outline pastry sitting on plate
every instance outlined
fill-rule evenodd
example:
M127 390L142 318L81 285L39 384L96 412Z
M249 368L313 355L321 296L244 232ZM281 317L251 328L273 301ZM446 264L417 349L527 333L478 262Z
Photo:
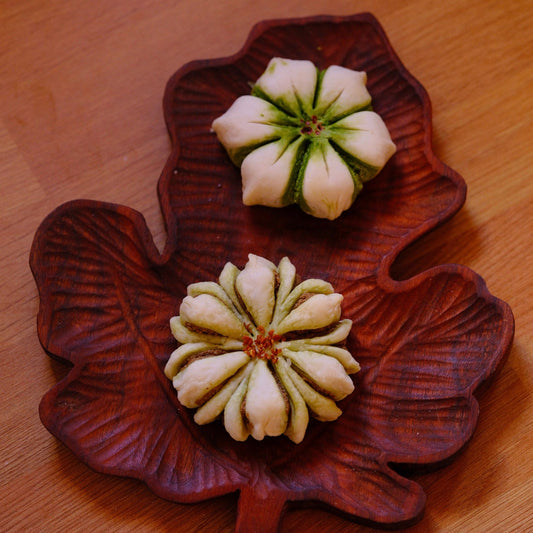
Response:
M350 374L360 371L359 364L343 346L352 326L351 320L341 318L341 297L326 280L311 279L297 283L295 267L286 256L277 266L265 258L250 254L246 267L242 270L227 262L217 282L201 282L190 285L180 307L179 314L170 320L171 331L181 345L171 354L165 368L165 375L172 380L181 404L196 411L193 419L199 424L208 424L221 416L226 429L234 440L245 441L250 435L256 440L284 434L297 444L303 440L309 421L309 414L321 421L335 420L342 414L335 402L344 398L355 389Z
M254 84L250 95L240 96L224 114L213 121L212 128L234 164L241 169L244 204L280 207L295 203L308 213L318 218L335 219L351 206L366 181L373 179L397 150L382 118L372 110L371 97L366 87L367 74L335 65L319 71L311 61L273 58L265 71Z

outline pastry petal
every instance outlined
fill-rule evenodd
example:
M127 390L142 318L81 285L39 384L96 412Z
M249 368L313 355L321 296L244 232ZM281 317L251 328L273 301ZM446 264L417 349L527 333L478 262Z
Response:
M282 353L289 359L315 384L319 390L324 391L336 401L343 399L354 390L353 382L347 374L343 366L336 358L310 351L293 351L285 349Z
M276 329L276 332L281 335L291 331L306 330L312 330L325 327L339 320L341 313L341 303L343 299L342 295L337 293L331 294L315 294L291 311L280 323Z
M303 202L299 202L303 209L318 218L334 219L351 206L355 196L362 188L362 184L357 176L352 176L350 169L346 163L331 146L328 142L312 145L302 181L302 194Z
M370 106L371 102L371 96L366 87L367 76L365 72L357 71L336 65L332 65L326 69L322 77L318 96L315 111L324 121L329 121L346 115Z
M291 116L299 116L303 112L310 114L312 110L318 75L315 65L307 60L294 60L279 58L272 58L265 71L256 82L253 89L253 93L260 94Z
M235 338L239 338L245 333L242 323L236 315L222 302L217 298L209 294L200 294L194 297L188 295L184 298L180 307L180 321L184 324L190 323L195 326L206 329L227 337Z
M363 111L351 114L335 123L334 126L330 126L335 144L348 154L359 161L364 166L373 167L368 174L360 174L364 182L374 176L387 162L396 151L396 147L391 138L387 128L383 120L378 114L371 111Z
M285 433L293 442L298 443L302 441L305 435L309 420L309 412L305 401L290 377L288 370L291 366L285 359L280 359L276 367L279 377L288 395L288 399L290 403L290 415L287 427Z
M173 378L173 384L177 391L179 401L186 407L193 408L202 405L202 401L211 391L237 372L239 369L249 361L249 357L243 352L232 352L224 354L200 358L195 360L189 364Z
M292 139L284 137L276 141L263 145L249 153L243 161L241 168L243 192L243 204L248 205L267 205L273 207L283 207L286 203L284 197L294 168L296 164L298 154L303 138Z
M275 303L275 276L276 268L274 264L263 258L249 253L249 260L243 270L236 278L236 288L255 325L266 328L269 324L271 320Z
M200 425L204 425L213 421L222 413L228 402L241 383L248 379L250 373L253 367L250 363L239 370L239 372L225 383L223 387L218 391L206 402L202 406L198 408L194 416L195 422Z
M342 414L341 410L332 399L321 394L310 386L296 371L289 367L287 370L289 376L315 418L320 421L330 421L335 420Z
M245 156L259 145L279 137L284 129L278 125L286 122L286 115L266 100L250 95L243 95L235 100L231 107L221 116L215 119L212 124L212 129L226 149L230 158L235 165L240 166Z
M223 416L224 422L224 426L232 438L238 441L242 441L246 440L250 433L247 427L242 414L242 407L248 387L249 381L249 376L246 376L240 383L236 390L231 396L225 407Z
M250 432L253 438L257 440L261 440L266 436L278 436L284 433L287 426L288 416L288 407L287 402L283 395L277 382L264 359L257 361L251 374L245 404L245 413L250 426Z

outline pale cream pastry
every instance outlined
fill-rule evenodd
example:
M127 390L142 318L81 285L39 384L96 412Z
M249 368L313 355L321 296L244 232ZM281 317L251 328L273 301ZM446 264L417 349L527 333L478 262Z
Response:
M359 371L361 367L344 346L352 325L351 320L341 318L341 297L326 280L313 279L297 282L295 266L285 256L277 266L265 258L250 254L244 269L240 270L231 263L226 263L217 282L201 282L190 285L177 315L170 319L171 331L180 345L171 355L165 367L165 375L173 381L180 404L195 410L194 420L201 425L220 419L233 439L243 442L250 436L260 441L266 436L285 435L297 444L303 440L311 416L321 421L333 421L342 414L335 402L344 398L355 389L350 375Z
M234 164L241 168L243 204L281 207L295 203L308 213L318 218L335 219L351 206L366 181L375 177L395 152L396 147L382 118L372 110L371 96L366 88L367 74L335 65L319 71L311 61L273 58L265 71L254 84L250 95L239 96L223 115L213 121L212 128Z

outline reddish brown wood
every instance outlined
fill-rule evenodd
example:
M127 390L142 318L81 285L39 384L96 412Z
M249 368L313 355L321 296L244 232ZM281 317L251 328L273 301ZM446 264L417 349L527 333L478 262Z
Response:
M396 257L409 243L450 218L461 208L465 195L465 181L431 154L431 109L425 90L410 76L394 53L377 21L370 14L344 18L323 17L262 23L254 28L243 50L234 57L187 64L170 79L164 97L164 111L173 147L159 183L159 195L169 237L163 254L158 254L142 216L126 207L79 200L61 206L44 221L34 239L30 262L40 293L38 333L45 350L73 365L69 374L41 399L40 414L44 425L85 463L101 472L143 479L160 497L189 503L240 490L237 526L238 531L276 531L288 502L316 502L357 521L399 527L420 518L426 499L420 486L398 472L394 465L417 467L439 464L453 457L473 435L479 408L473 394L501 365L512 341L514 324L510 308L488 292L481 277L459 265L440 266L400 283L388 274ZM345 297L344 314L355 322L348 346L363 367L356 379L356 392L341 404L344 414L336 423L312 423L303 442L297 446L283 438L241 443L233 442L218 423L198 428L188 411L180 406L162 369L174 345L167 322L177 311L189 283L216 278L226 260L242 266L251 251L275 261L288 254L302 276L328 279ZM366 187L350 211L332 222L311 218L294 207L280 210L242 206L239 174L210 130L210 125L258 76L272 56L310 59L321 67L336 63L367 72L375 109L385 120L399 149L382 173Z

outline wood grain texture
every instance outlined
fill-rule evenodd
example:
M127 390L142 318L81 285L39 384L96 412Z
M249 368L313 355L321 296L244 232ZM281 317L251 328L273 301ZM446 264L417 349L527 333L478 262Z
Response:
M160 106L164 85L176 68L193 59L231 55L241 47L251 26L261 19L332 13L330 2L287 2L275 7L269 2L229 2L214 7L208 2L154 3L75 3L22 1L2 3L1 67L1 145L2 319L2 460L0 528L4 530L81 531L103 527L115 531L173 530L206 531L233 531L236 519L236 496L226 496L192 506L166 502L137 482L94 473L48 434L38 419L37 406L42 395L65 373L64 367L46 358L34 332L38 298L27 264L30 244L40 221L58 205L73 198L88 197L134 207L144 215L160 249L167 240L155 193L157 180L168 156L169 144ZM356 9L377 14L401 59L428 91L433 105L434 150L439 158L463 175L468 185L467 205L451 221L412 245L392 267L397 278L405 278L434 265L449 262L464 264L481 274L494 294L510 303L517 321L517 334L510 357L492 386L480 397L481 415L475 436L460 456L443 470L415 476L429 497L425 517L411 531L478 531L527 530L531 525L532 386L531 271L532 188L529 131L532 115L531 7L529 3L472 2L465 6L458 2L360 2ZM292 511L285 516L282 531L366 531L335 515L313 508ZM353 2L337 2L332 14L352 14Z

